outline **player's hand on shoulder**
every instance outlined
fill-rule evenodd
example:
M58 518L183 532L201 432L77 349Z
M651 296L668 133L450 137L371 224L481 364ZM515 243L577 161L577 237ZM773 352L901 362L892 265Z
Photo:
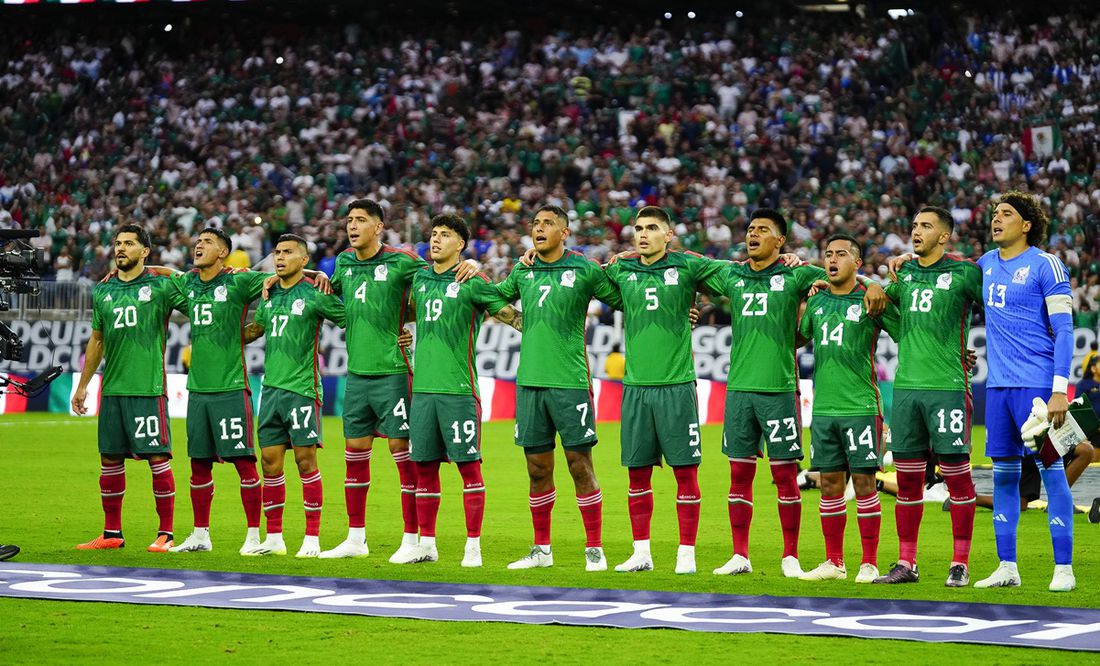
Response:
M809 298L813 296L823 290L828 289L829 284L826 280L820 279L814 281L811 286L807 294L806 298Z
M888 275L891 281L895 282L898 280L897 271L906 263L914 259L916 255L907 252L897 256L889 258L887 261Z
M467 259L460 262L455 268L455 282L460 283L464 283L476 276L480 273L481 266L480 263L473 259Z
M324 295L331 295L333 292L332 286L329 276L319 270L313 279L315 288Z
M261 296L264 301L270 300L270 291L278 281L278 275L272 275L263 280L263 287Z
M608 262L608 265L614 264L621 259L625 259L633 251L622 251L612 256Z
M105 283L109 281L119 273L117 267L109 270L107 274L100 280L100 283Z
M537 254L536 250L532 248L524 252L519 259L520 263L526 266L533 266L535 258Z
M880 285L873 283L867 285L864 300L864 306L869 316L876 317L881 315L885 310L888 303L888 298Z
M408 328L403 328L397 339L398 347L401 349L407 349L411 347L413 342L413 336L411 332Z
M793 253L784 253L779 256L779 260L784 266L791 267L795 267L803 265L805 262L797 255Z

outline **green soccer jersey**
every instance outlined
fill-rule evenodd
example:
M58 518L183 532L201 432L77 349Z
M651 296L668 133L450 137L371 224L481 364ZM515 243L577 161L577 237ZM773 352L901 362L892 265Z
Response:
M733 263L706 284L709 289L730 298L732 343L727 386L729 390L778 393L795 391L797 387L797 370L795 362L795 336L798 312L801 302L815 281L827 279L823 268L809 265L789 267L777 261L765 269L755 272L748 263Z
M416 343L412 392L469 395L479 396L477 372L475 367L476 343L484 313L495 314L508 305L492 283L481 275L461 284L454 281L454 271L437 274L433 266L429 265L416 272L413 281L413 300L416 311Z
M799 323L799 331L802 336L813 341L814 369L814 395L813 414L827 416L875 415L882 413L874 360L881 323L867 315L863 303L865 288L858 285L850 294L836 295L825 289L807 300L805 313Z
M407 306L413 275L427 263L413 252L382 245L380 250L373 256L361 262L351 248L338 256L331 282L336 293L343 295L347 321L346 339L348 356L348 372L370 376L409 373L409 365L403 351L398 347L397 338L407 315Z
M310 398L319 400L322 396L318 363L318 342L323 320L328 319L342 328L345 324L344 308L339 298L334 295L325 295L318 291L311 280L304 278L286 290L278 285L272 287L269 300L256 310L255 322L265 330L265 357L263 385L288 391Z
M104 396L163 396L166 390L164 361L167 323L172 309L184 310L186 299L177 291L170 278L159 276L148 270L131 281L122 281L117 275L93 288L92 328L103 335L105 362L101 392Z
M697 289L720 273L725 264L688 252L669 252L653 264L644 265L636 252L612 263L606 269L607 276L620 289L624 313L626 365L624 384L643 386L670 385L695 381L689 309L693 306Z
M915 260L905 263L898 272L898 280L887 287L886 294L897 307L899 318L895 338L898 343L898 364L894 388L928 390L969 390L969 376L965 366L966 345L973 305L981 300L982 271L975 263L946 255L933 265L924 268Z
M550 264L536 258L534 265L529 267L517 262L510 275L496 287L506 301L520 301L523 314L523 328L517 384L521 386L586 389L590 387L590 372L585 341L585 320L590 300L595 297L613 307L621 309L622 301L618 291L599 264L574 251L568 251L558 260Z
M197 269L174 276L172 282L187 301L186 309L190 320L191 362L187 384L188 391L203 393L249 390L246 366L244 362L242 331L250 303L261 295L264 280L273 274L258 272L234 272L226 268L208 281L202 281Z

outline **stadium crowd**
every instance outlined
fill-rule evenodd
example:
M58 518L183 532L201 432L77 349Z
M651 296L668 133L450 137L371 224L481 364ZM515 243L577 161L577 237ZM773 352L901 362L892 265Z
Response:
M187 57L170 55L150 32L94 41L61 31L7 46L0 82L0 226L37 228L56 281L99 280L111 267L108 239L116 225L134 220L149 229L157 249L149 263L183 267L193 233L208 225L224 227L235 242L229 265L248 266L260 262L279 233L298 230L312 242L316 266L331 273L336 254L347 247L341 205L356 194L373 198L388 211L388 242L426 252L427 221L437 212L459 212L470 220L476 236L468 251L496 278L508 273L515 257L531 244L524 227L533 209L550 202L571 210L572 244L597 259L630 246L632 214L647 203L672 211L679 245L708 255L743 259L746 217L758 205L784 209L793 221L787 244L808 259L817 259L823 239L841 228L855 233L865 246L865 273L884 277L886 258L907 248L909 220L923 203L948 207L957 223L956 251L976 260L988 246L989 199L1010 188L1038 193L1050 208L1053 232L1048 246L1072 271L1079 325L1096 328L1100 293L1100 158L1096 127L1100 108L1100 16L1068 12L1033 26L979 16L941 33L924 17L843 24L806 17L669 28L601 29L533 34L491 25L473 33L401 36L349 25L338 36L314 29L292 43L268 37L249 43L228 29L195 31Z

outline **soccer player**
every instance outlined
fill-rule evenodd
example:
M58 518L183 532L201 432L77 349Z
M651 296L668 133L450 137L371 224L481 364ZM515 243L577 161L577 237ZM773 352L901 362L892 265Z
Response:
M484 313L489 313L518 329L522 329L522 316L506 302L488 279L480 275L466 283L455 282L455 269L471 235L465 221L455 214L442 214L433 217L430 244L432 264L419 270L413 278L413 305L415 309L417 342L415 349L410 428L411 442L410 456L416 465L417 490L416 494L419 540L416 547L390 560L402 564L439 560L436 542L436 523L440 502L440 464L445 460L456 463L464 485L463 502L466 521L467 539L461 566L479 568L482 564L480 540L485 501L485 488L481 471L481 414L477 372L474 364L475 346Z
M411 369L404 351L398 347L397 337L405 320L409 318L407 307L413 275L428 264L414 253L389 247L380 240L385 213L375 201L359 199L348 203L346 227L351 248L338 255L332 281L334 292L343 295L347 322L348 371L343 413L346 470L345 495L349 526L347 539L333 549L321 553L322 558L362 557L369 554L365 531L366 500L371 481L370 463L375 435L385 436L399 474L404 529L400 547L391 557L390 562L402 561L417 544L416 483L414 463L409 459L409 421ZM460 262L457 269L456 282L463 282L478 272L476 262Z
M321 392L317 353L317 341L324 318L343 328L345 321L343 306L338 297L320 293L303 273L309 258L307 242L293 233L279 236L273 255L278 282L267 301L256 311L255 320L246 327L246 342L266 334L264 374L260 405L258 434L264 478L263 505L267 521L267 534L264 542L241 553L250 556L283 555L287 553L283 535L282 522L286 492L283 470L286 450L292 448L302 484L306 523L305 537L296 557L308 558L320 556L319 535L323 497L322 478L317 466L316 451L321 444Z
M882 464L882 428L881 405L874 362L881 321L867 315L863 303L866 288L856 282L856 270L862 265L860 244L848 234L836 234L828 240L824 255L829 287L807 299L805 312L799 323L800 337L813 340L814 366L814 399L810 449L812 466L820 472L821 495L819 509L826 550L826 560L816 568L804 574L802 580L846 579L847 575L843 557L843 545L847 514L845 498L845 472L850 472L856 495L857 515L862 545L862 561L855 582L870 583L878 577L877 556L881 518L881 509L874 476Z
M92 335L86 347L84 368L70 405L78 416L86 413L87 388L101 361L105 359L98 424L98 437L101 460L100 490L105 520L103 534L76 548L86 550L122 548L125 543L121 527L121 513L126 484L124 461L127 456L148 460L151 469L154 499L159 520L157 536L148 548L149 552L167 552L173 545L173 520L175 485L170 466L171 446L166 397L164 358L167 321L172 309L182 310L187 302L168 279L147 270L144 263L150 249L150 238L144 227L129 224L120 226L113 241L118 274L93 288Z
M752 572L748 546L753 510L753 482L757 468L757 460L766 446L772 475L778 489L778 509L784 544L781 566L784 577L802 576L797 549L801 516L801 496L797 480L802 450L801 406L798 394L795 342L799 307L816 280L826 280L827 274L822 268L808 265L790 266L780 259L788 224L780 212L762 207L753 212L746 234L748 262L729 264L705 284L710 290L728 297L732 303L732 337L722 450L730 460L731 481L728 499L733 548L732 558L712 572L717 575L732 575ZM862 297L868 314L878 316L887 302L882 289L865 278L856 278L868 287Z
M654 508L651 481L653 469L663 459L672 467L677 483L677 510L680 536L675 571L678 575L696 573L695 550L701 499L697 473L701 458L699 423L694 366L691 350L691 327L688 315L698 288L721 271L724 264L689 252L668 251L667 245L672 239L671 218L664 209L648 205L639 210L634 221L634 244L636 251L607 265L606 275L620 290L624 312L626 360L621 431L621 463L629 472L628 500L634 547L632 555L614 570L621 572L653 570L649 532Z
M894 338L898 341L898 363L895 381L889 446L897 472L896 526L899 542L899 558L889 573L873 581L880 584L913 583L920 581L916 560L919 529L924 510L924 491L927 461L935 453L949 493L953 540L953 553L945 586L962 588L969 584L969 555L972 537L976 495L970 465L971 399L966 345L972 309L980 301L981 277L977 264L945 254L954 230L954 222L948 210L926 205L913 217L911 239L917 261L906 262L886 291L900 316Z
M534 529L534 544L528 555L508 565L511 570L552 566L551 515L555 501L554 466L555 433L560 435L586 533L586 571L604 571L607 567L602 546L602 494L594 472L591 450L596 445L595 416L585 340L585 315L593 296L614 307L622 308L621 297L598 263L564 247L569 231L567 213L558 206L546 205L535 212L530 231L537 255L532 266L518 262L505 280L496 286L506 301L519 300L525 317L517 382L515 443L524 449L530 483L529 503Z
M1073 354L1072 298L1067 269L1057 257L1037 249L1047 236L1049 221L1035 197L1012 191L1001 196L992 216L992 240L998 247L982 256L979 263L983 277L982 292L986 297L985 306L988 369L986 415L987 439L986 454L994 460L993 526L1000 565L989 577L976 583L975 587L1014 587L1022 584L1016 562L1016 532L1020 511L1019 484L1025 447L1019 431L1030 415L1034 397L1046 401L1049 421L1057 429L1066 419L1068 380ZM1073 532L1073 501L1061 459L1039 470L1048 496L1048 515L1055 565L1049 591L1069 592L1077 585L1072 568Z

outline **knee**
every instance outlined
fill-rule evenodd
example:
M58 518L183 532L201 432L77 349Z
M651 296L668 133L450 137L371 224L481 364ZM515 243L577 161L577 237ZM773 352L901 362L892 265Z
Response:
M1086 440L1078 444L1075 450L1075 457L1078 459L1083 459L1092 462L1096 460L1096 449L1091 442Z
M822 473L820 477L821 489L822 496L827 496L834 497L839 495L843 495L845 486L844 472L831 472L829 473Z
M870 495L876 492L876 484L874 475L866 474L853 475L853 484L857 495L863 497Z
M552 477L553 473L553 459L546 460L541 457L536 457L532 456L527 458L527 468L530 480L536 482L542 482Z
M594 476L592 464L589 458L582 456L570 457L568 461L569 472L575 482L585 482L589 480Z
M298 471L301 476L311 475L317 471L317 465L315 459L305 458L306 459L296 460L296 464Z
M409 439L391 439L388 440L388 446L391 453L397 453L409 450Z

